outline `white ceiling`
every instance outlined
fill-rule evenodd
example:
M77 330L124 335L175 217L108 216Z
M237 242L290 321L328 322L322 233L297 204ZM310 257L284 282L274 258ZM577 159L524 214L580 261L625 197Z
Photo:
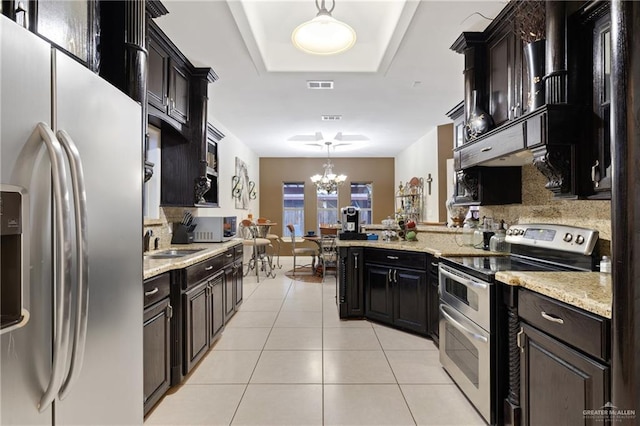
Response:
M317 11L313 0L228 0L199 1L163 0L170 13L157 19L157 23L194 65L212 67L220 78L209 87L209 120L234 135L262 157L326 157L326 148L289 140L296 135L313 135L318 131L331 140L339 131L346 135L364 135L368 140L335 147L331 157L392 157L440 124L449 122L445 113L463 99L463 56L448 49L462 31L481 31L491 22L482 16L494 18L505 5L507 1L469 1L337 0L333 16L353 27L359 39L351 50L335 56L315 56L299 52L290 42L291 33L297 25L314 17ZM311 90L306 88L307 80L333 80L335 88L331 90ZM340 121L321 121L321 115L343 115Z

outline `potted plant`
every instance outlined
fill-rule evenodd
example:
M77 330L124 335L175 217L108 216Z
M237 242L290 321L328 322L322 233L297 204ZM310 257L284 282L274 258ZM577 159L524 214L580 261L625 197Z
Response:
M516 2L514 13L515 30L516 34L522 41L525 60L528 73L528 110L532 111L545 103L545 93L543 77L545 73L545 44L546 16L546 6L544 1L532 0L511 0Z

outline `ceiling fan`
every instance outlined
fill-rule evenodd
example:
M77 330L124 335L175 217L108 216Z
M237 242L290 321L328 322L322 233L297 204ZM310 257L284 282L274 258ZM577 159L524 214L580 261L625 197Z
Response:
M341 132L336 133L335 138L325 138L321 132L317 132L313 135L296 135L288 139L289 141L302 142L306 142L305 145L317 146L321 147L326 146L331 146L336 147L345 145L349 145L353 142L367 141L370 139L365 136L356 134L352 135L345 135Z

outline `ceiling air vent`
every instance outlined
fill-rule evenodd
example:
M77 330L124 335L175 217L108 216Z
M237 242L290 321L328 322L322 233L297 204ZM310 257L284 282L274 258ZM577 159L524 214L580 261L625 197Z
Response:
M342 119L342 116L340 115L322 115L321 118L322 121L338 121Z
M307 81L307 88L310 89L333 89L334 87L334 82L330 80L311 80Z

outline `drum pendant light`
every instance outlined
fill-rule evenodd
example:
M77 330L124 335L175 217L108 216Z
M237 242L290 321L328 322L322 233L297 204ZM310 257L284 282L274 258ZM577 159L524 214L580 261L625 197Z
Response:
M294 30L291 37L294 45L299 49L307 53L319 55L330 55L340 53L349 49L355 44L356 38L356 33L349 25L332 17L331 13L335 7L335 0L332 0L332 7L328 11L325 5L325 0L321 0L320 4L315 0L315 2L318 12L315 18L300 25Z

